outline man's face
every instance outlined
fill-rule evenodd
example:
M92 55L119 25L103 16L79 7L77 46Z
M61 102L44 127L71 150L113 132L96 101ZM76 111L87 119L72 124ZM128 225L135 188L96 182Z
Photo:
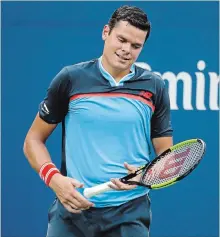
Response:
M103 53L103 60L107 61L107 66L117 71L122 71L129 72L131 66L137 59L144 45L145 39L147 32L139 29L131 25L125 21L119 21L112 30L109 35L110 29L108 25L104 26L102 37L105 42Z

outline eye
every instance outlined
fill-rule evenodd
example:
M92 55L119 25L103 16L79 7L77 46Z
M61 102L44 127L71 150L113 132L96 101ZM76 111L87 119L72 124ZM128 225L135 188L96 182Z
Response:
M122 43L126 42L126 40L122 38L118 38L118 40Z
M142 47L139 45L132 45L132 46L134 49L138 49Z

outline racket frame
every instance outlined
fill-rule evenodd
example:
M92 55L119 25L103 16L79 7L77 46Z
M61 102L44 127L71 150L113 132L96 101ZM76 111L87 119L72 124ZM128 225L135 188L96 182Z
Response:
M206 149L206 145L204 141L200 139L190 139L177 144L166 150L158 156L153 160L147 164L138 168L138 170L133 173L130 174L121 178L120 181L126 184L143 186L148 188L151 189L158 189L172 185L179 181L188 175L197 167L204 155ZM147 185L142 182L144 175L148 170L150 170L153 165L157 162L162 159L169 153L178 148L190 143L196 143L194 142L198 142L202 144L203 148L203 150L199 160L194 164L194 166L182 175L176 178L174 178L166 182L159 184L151 185ZM142 172L142 175L140 181L140 182L129 180L135 177Z

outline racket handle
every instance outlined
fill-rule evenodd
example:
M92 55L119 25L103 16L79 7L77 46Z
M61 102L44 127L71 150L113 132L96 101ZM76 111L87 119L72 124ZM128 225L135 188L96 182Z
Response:
M102 193L113 189L108 186L108 185L113 183L111 182L107 182L90 188L85 188L83 193L86 198L90 198L91 197Z

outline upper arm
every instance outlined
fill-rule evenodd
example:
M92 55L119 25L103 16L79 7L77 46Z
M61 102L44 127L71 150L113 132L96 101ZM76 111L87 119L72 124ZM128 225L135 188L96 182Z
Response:
M53 131L56 128L57 124L49 124L43 120L39 117L39 113L38 113L35 118L28 132L26 137L25 142L27 142L30 140L37 140L42 142L45 143L47 139Z
M26 139L37 139L45 142L57 125L57 124L63 120L68 111L69 98L69 94L70 82L67 69L63 68L54 78L50 84L49 88L48 88L46 96L42 102L41 102L39 107L39 111L32 125L27 134Z
M155 112L152 117L151 122L151 137L154 148L156 153L160 154L167 149L173 145L173 137L172 139L173 130L171 124L170 105L170 101L169 97L164 81L159 80L160 84L158 82L158 87L156 93Z
M49 124L56 124L62 121L66 115L68 111L69 97L70 97L69 92L71 88L68 72L66 68L63 68L54 78L51 83L47 91L46 97L44 99L40 104L39 109L39 114L40 118Z
M162 137L171 137L173 132L173 130L171 124L170 105L170 101L168 93L166 88L165 87L165 83L162 81L160 81L160 85L158 85L158 86L155 97L155 111L151 119L151 139Z

